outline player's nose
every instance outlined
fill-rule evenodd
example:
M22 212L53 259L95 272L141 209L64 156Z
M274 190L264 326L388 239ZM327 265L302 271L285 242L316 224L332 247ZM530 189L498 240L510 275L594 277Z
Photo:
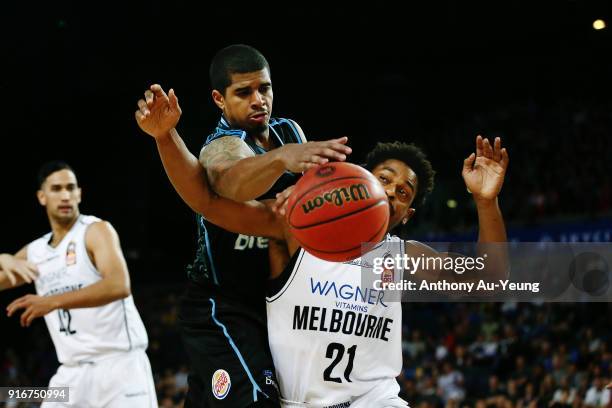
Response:
M390 185L385 186L385 191L387 196L390 201L393 199L395 199L395 187L389 184Z
M253 92L253 97L251 102L253 106L261 107L262 106L265 104L265 99L263 95L259 92Z

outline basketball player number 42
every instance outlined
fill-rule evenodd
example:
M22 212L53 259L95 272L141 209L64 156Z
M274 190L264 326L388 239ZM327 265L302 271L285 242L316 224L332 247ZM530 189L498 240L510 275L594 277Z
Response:
M76 333L76 331L71 328L72 318L69 310L65 309L57 309L60 325L60 332L61 332L68 336Z
M344 370L343 377L347 382L351 382L350 376L353 366L357 345L352 346L346 350L344 345L340 343L330 343L327 348L325 357L332 360L331 364L324 370L323 376L325 381L340 383L342 383L342 379L338 377L332 377L332 372L337 365L342 361L345 353L348 354L348 362Z

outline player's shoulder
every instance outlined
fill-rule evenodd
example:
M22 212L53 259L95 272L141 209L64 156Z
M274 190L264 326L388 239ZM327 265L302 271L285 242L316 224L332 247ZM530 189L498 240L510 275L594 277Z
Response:
M235 138L239 140L244 140L246 137L246 132L242 130L233 130L227 129L229 130L220 130L208 136L204 144L205 146L224 138ZM223 139L226 140L228 139Z
M80 215L80 216L77 222L78 222L82 225L90 226L91 225L97 223L104 222L101 218L91 215Z
M287 126L295 129L299 128L299 127L298 123L294 120L289 118L273 117L274 118L270 118L269 125L270 126Z
M404 242L406 254L413 256L427 255L430 256L436 256L439 254L437 250L426 244L422 242L414 240L407 240L402 242Z
M86 216L78 221L85 227L87 231L87 235L96 234L102 234L104 235L108 233L115 234L115 230L113 226L109 221L93 216Z
M226 140L229 138L236 138L240 140L244 140L248 134L244 130L238 129L232 129L226 126L217 126L214 131L214 132L208 135L203 145L206 146L213 142L223 138L227 138L223 140Z
M113 226L109 221L93 216L80 216L79 222L85 229L85 239L88 246L92 245L98 240L102 239L103 240L112 238L118 235Z
M293 126L297 124L295 120L287 118L276 117L272 117L269 121L269 125L272 126L277 126L284 125Z
M306 138L304 132L300 126L295 120L287 118L271 118L269 124L270 127L274 129L282 129L286 131L292 135L292 139L291 142L300 143L306 143Z
M404 250L406 254L413 255L424 250L428 252L434 251L430 247L423 243L415 240L404 239L396 235L387 234L386 239L382 242L386 242L387 244L394 245L397 249L397 245Z

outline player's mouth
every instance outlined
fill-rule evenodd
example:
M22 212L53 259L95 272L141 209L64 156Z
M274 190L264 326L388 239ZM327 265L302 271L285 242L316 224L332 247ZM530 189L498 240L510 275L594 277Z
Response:
M266 112L259 112L250 116L249 119L251 121L259 123L264 123L268 117L268 113Z
M64 206L59 206L58 209L60 213L68 213L72 211L73 209L73 207L68 205Z

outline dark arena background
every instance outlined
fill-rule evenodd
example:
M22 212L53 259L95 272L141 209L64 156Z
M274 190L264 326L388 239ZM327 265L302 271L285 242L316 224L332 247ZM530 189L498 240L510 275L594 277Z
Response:
M510 166L500 200L510 238L517 241L612 242L612 18L610 1L562 0L557 1L417 2L314 6L307 2L276 7L266 3L198 5L185 1L123 4L49 2L42 4L6 2L0 6L1 182L0 252L14 252L48 230L47 218L35 199L36 171L43 161L63 158L75 167L83 192L82 212L110 220L119 233L131 274L133 295L151 338L148 352L154 372L160 407L180 407L186 388L187 363L176 325L177 303L186 282L185 266L192 260L196 244L194 214L179 199L165 176L153 139L138 130L134 117L137 101L152 82L176 90L183 112L178 129L192 152L196 153L220 116L210 97L208 65L216 50L235 42L256 46L270 61L274 89L274 116L294 118L312 141L347 136L354 151L351 160L358 163L376 142L398 139L422 145L437 171L434 193L408 224L406 237L423 240L454 240L475 238L477 215L461 178L462 160L473 151L475 135L501 136L510 153ZM610 392L603 389L612 379L612 311L607 303L546 304L530 303L409 303L404 305L404 368L399 381L410 407L430 408L447 406L488 407L610 406ZM0 317L0 386L46 385L58 364L42 318L26 330L3 313ZM32 286L0 293L0 305L33 290Z

